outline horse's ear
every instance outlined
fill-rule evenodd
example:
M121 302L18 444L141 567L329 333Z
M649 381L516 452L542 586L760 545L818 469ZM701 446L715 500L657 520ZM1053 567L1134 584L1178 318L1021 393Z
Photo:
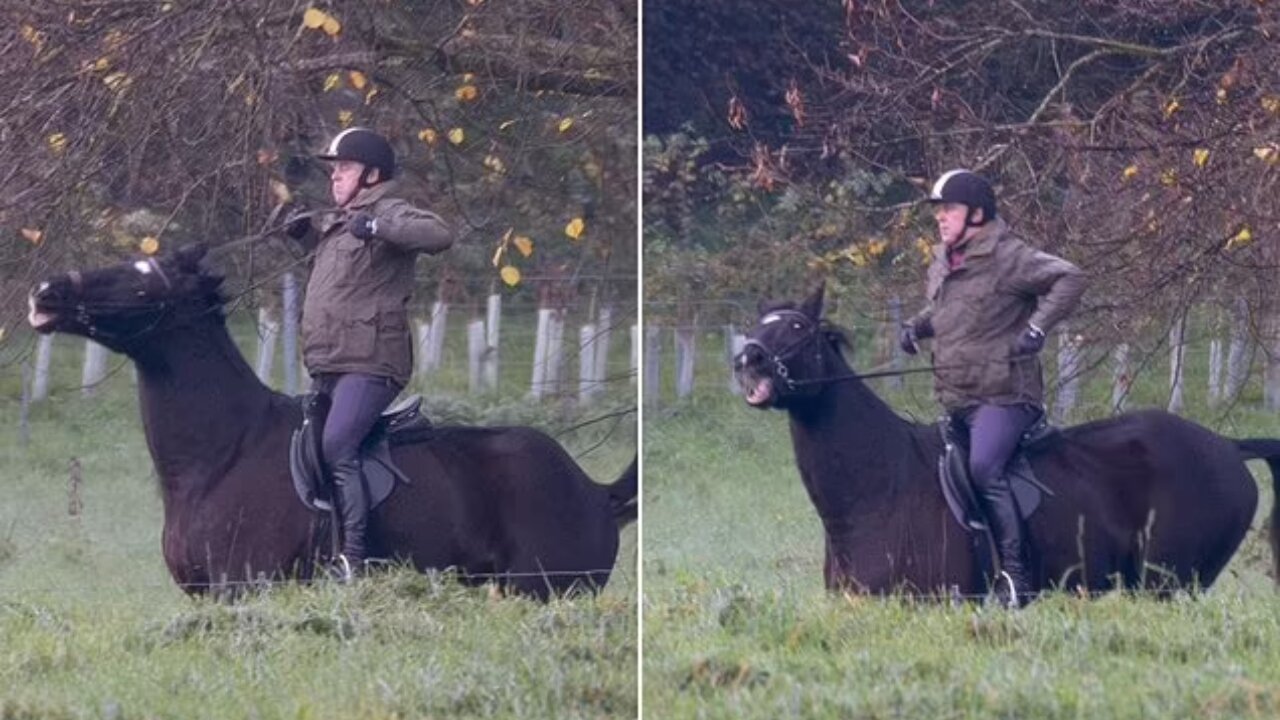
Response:
M825 281L822 281L817 287L811 295L803 301L800 307L800 311L813 320L816 321L820 319L822 315L825 286Z
M178 266L181 270L189 272L198 272L200 260L205 256L209 249L206 243L201 242L184 246L176 251L175 256Z

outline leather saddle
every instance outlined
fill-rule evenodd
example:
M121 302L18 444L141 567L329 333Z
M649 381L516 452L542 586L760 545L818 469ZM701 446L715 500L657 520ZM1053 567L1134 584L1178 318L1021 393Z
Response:
M369 510L373 510L389 497L397 483L410 484L409 478L393 462L390 450L391 446L424 439L431 434L432 427L429 420L421 411L422 396L413 394L386 410L362 443L360 451L361 469L369 495ZM303 505L315 512L330 513L334 510L332 489L325 472L322 460L322 432L330 401L327 395L312 393L301 397L303 416L302 424L292 432L290 447L290 470L295 489Z
M968 470L968 442L948 419L944 418L939 424L945 447L938 461L938 475L942 491L953 516L961 526L970 531L986 532L988 528L984 511ZM1052 497L1055 493L1037 479L1025 451L1057 435L1058 429L1049 425L1044 413L1026 430L1006 469L1021 517L1025 522L1037 510L1045 494Z

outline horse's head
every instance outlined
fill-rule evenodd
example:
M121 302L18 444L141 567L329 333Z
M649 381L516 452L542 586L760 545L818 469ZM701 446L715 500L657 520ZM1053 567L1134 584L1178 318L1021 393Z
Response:
M29 295L29 323L40 333L62 332L90 338L117 352L123 352L153 334L181 322L188 322L199 313L220 312L218 288L223 280L220 276L202 271L200 261L208 248L199 244L185 247L160 258L149 257L99 269L71 272L43 280Z
M822 313L824 288L820 285L815 292L798 306L789 302L761 302L760 317L755 328L749 333L744 348L734 359L735 374L749 405L761 408L784 408L791 402L816 395L835 371L830 359L833 346L844 341L843 333L823 322Z

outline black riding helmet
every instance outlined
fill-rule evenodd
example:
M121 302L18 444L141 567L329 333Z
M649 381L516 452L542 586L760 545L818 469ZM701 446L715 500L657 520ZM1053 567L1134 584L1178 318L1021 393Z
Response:
M344 130L333 138L325 152L317 155L318 159L329 161L338 161L342 160L359 162L367 166L360 179L360 187L367 187L371 185L368 181L371 168L379 169L379 181L386 181L394 176L396 168L394 151L388 141L381 135L366 128L355 127Z
M941 175L933 185L929 197L929 203L956 203L964 205L971 209L965 223L970 226L980 226L997 217L995 191L986 179L967 169L953 169ZM983 223L973 223L972 218L974 208L983 208Z

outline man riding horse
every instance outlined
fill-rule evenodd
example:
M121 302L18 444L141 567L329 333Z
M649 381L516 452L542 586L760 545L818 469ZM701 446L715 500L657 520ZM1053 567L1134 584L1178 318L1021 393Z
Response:
M1031 586L1024 532L1006 469L1024 431L1042 415L1044 389L1039 352L1044 346L1046 334L1075 308L1088 283L1081 270L1066 260L1035 249L1016 236L997 214L995 192L986 178L959 168L943 174L933 185L930 196L940 241L927 277L925 308L902 326L900 341L904 352L917 354L919 340L933 338L932 357L937 398L947 411L953 427L969 437L969 470L985 510L1003 571L996 589L1002 603L1014 608L1026 603Z
M385 137L365 128L351 128L336 135L319 159L331 162L331 194L338 209L313 223L308 214L297 214L287 222L288 235L317 250L307 289L302 318L305 363L314 381L313 389L330 397L330 408L322 436L322 455L334 485L343 527L343 549L337 568L345 581L361 569L366 558L366 528L369 502L360 471L359 447L383 411L408 382L412 367L412 344L406 309L414 287L414 269L417 253L440 253L452 245L452 233L438 215L415 207L401 198L395 178L395 154Z

